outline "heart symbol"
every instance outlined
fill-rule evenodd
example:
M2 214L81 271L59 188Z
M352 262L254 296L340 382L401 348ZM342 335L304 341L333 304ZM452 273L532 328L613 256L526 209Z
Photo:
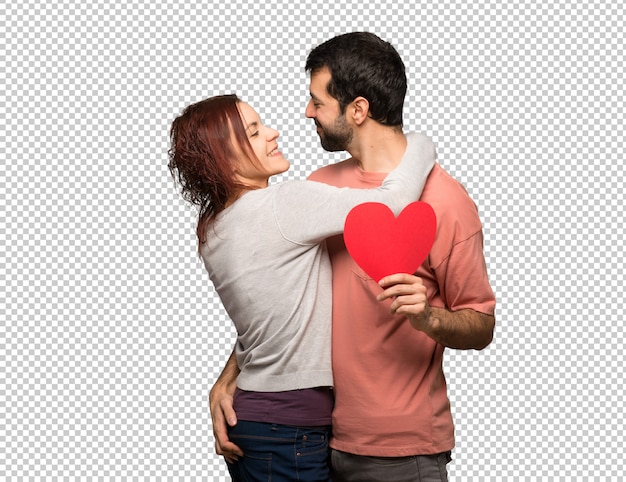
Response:
M358 205L351 210L346 219L344 229L344 239L347 250L358 265L373 279L377 281L390 274L401 273L413 274L425 259L433 245L436 233L436 214L429 204L419 201L408 204L396 218L391 210L384 204L371 202Z

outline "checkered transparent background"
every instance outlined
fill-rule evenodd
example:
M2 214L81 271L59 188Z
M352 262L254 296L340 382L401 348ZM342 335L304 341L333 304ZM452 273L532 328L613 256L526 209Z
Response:
M405 111L406 128L427 132L437 143L440 163L465 185L477 204L484 224L486 258L498 302L495 341L484 352L448 352L445 362L458 442L449 469L451 480L621 480L624 474L624 263L624 8L620 2L513 1L437 2L293 2L285 0L213 2L0 1L0 479L11 480L228 480L224 464L214 453L207 394L232 348L234 332L195 253L195 213L178 195L166 167L169 123L187 104L218 93L237 92L260 112L265 122L281 130L280 146L294 165L284 179L303 178L315 168L342 157L324 153L303 113L307 99L306 54L319 42L345 31L369 30L394 43L406 62L410 85Z

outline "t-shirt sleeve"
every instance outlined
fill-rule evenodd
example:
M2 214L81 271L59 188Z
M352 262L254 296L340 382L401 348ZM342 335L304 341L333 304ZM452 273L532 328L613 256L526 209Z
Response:
M434 269L437 279L441 297L445 302L447 308L452 311L456 311L469 308L482 313L493 315L496 303L495 297L489 282L483 250L483 240L482 231L478 231L468 238L454 244L449 253Z
M428 137L422 134L409 135L407 149L398 167L387 176L381 186L374 189L361 189L339 188L312 181L298 181L286 182L278 186L275 192L273 204L274 215L279 229L284 237L290 241L302 244L318 243L327 238L342 232L347 215L353 207L366 202L378 202L386 204L396 215L409 203L419 198L436 158L435 146Z

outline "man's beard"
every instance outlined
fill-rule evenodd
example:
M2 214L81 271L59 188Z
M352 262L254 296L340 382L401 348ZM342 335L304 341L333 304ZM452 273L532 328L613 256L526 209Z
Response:
M345 114L337 117L333 125L329 128L322 126L319 122L315 121L315 124L321 129L318 133L322 147L328 152L346 151L353 137L353 129L347 125Z

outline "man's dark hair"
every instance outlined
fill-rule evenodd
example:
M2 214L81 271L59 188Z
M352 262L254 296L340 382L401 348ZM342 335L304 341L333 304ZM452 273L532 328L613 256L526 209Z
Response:
M329 69L332 76L327 88L329 94L339 102L343 114L347 105L360 95L369 101L370 116L382 124L392 126L402 126L402 111L407 88L405 66L399 54L391 44L368 32L354 32L337 36L319 45L309 53L305 66L305 71L313 73L325 67Z

